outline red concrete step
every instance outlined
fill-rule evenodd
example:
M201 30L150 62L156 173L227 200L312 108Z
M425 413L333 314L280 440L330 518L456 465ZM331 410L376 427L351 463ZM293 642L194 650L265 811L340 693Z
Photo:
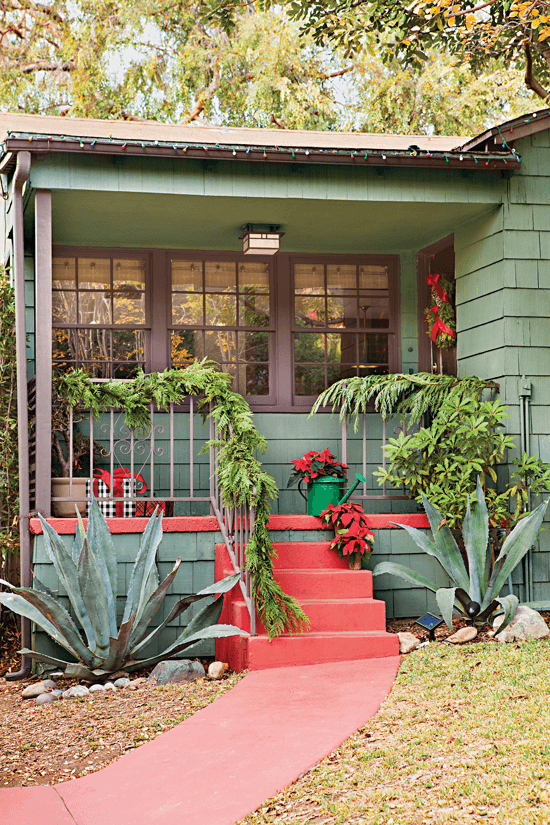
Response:
M254 671L263 669L330 662L348 661L393 656L399 655L399 642L397 634L390 634L383 631L369 631L365 632L308 633L279 637L269 642L267 635L259 635L248 639L249 668Z
M372 572L364 570L359 571L343 570L295 570L285 569L277 572L275 577L283 590L301 601L305 599L327 599L372 598L373 594L372 583Z
M382 601L367 598L363 599L301 600L301 604L311 623L311 632L323 632L381 630L385 630L385 605ZM250 627L248 610L243 600L235 600L231 606L231 623L248 631ZM259 621L257 627L257 634L265 634L265 629Z
M290 569L349 569L349 563L347 558L340 559L336 551L329 549L330 541L325 542L296 542L274 543L273 545L277 552L277 557L273 561L275 570Z

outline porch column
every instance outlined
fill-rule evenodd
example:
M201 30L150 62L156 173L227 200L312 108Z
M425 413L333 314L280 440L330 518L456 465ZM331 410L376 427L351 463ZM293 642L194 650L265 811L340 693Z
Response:
M36 509L47 517L51 515L51 440L52 414L52 219L51 192L47 190L37 190L35 198L35 266L36 292L36 452L35 460L36 498Z

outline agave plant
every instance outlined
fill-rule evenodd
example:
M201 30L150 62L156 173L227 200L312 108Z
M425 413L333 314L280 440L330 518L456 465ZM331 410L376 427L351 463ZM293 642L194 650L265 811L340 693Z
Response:
M0 604L29 619L42 629L77 661L69 662L32 650L24 649L19 652L41 662L63 668L66 674L91 681L100 681L122 668L131 672L175 656L202 640L246 633L235 626L217 624L221 614L224 594L236 584L240 574L236 573L194 594L180 599L163 622L150 631L149 626L162 603L181 563L180 557L166 578L160 584L156 564L156 553L162 537L162 517L158 507L145 528L131 575L121 625L117 628L117 566L115 550L106 521L94 498L90 510L87 533L80 516L72 551L67 549L54 529L41 517L46 551L68 596L76 622L50 589L34 577L34 588L15 587L0 579L12 591L0 594ZM139 654L156 639L168 624L195 602L214 594L220 594L214 601L203 608L171 644L159 655L140 660Z
M499 630L503 630L512 620L520 602L514 594L500 596L500 592L507 579L536 540L549 500L544 502L531 513L519 521L504 542L497 558L493 563L489 538L489 518L484 494L478 476L476 494L472 501L468 498L467 507L463 525L463 541L468 563L467 569L458 545L443 517L433 505L422 495L422 500L432 531L433 541L420 531L404 524L395 524L406 530L415 542L422 550L436 558L454 585L448 588L439 588L426 578L407 567L391 562L380 562L373 571L374 577L386 573L397 576L413 584L423 586L434 592L442 616L451 630L453 609L457 609L476 623L485 622L500 607L504 612L504 620Z

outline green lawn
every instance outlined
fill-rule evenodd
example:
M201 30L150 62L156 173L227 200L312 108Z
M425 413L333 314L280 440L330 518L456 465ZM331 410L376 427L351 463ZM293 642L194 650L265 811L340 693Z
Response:
M387 825L422 825L426 823L478 823L544 825L550 821L550 640L522 644L472 644L458 648L436 643L405 657L391 694L369 723L306 775L241 822L250 825L262 823L305 823L313 825L376 823Z

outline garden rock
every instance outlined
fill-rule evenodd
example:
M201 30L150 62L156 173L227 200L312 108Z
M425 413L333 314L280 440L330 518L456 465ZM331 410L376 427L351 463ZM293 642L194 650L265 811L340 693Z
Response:
M125 687L129 685L130 685L130 679L127 677L119 677L121 678L117 678L114 682L114 686L118 688L121 687Z
M188 660L171 660L158 663L153 670L148 679L151 684L162 685L170 683L189 682L204 678L206 674L204 668L200 662Z
M472 626L468 626L460 629L447 638L446 641L452 644L463 644L471 641L476 637L478 632L476 628Z
M413 634L409 632L401 632L397 634L399 639L399 652L402 654L406 654L411 652L416 649L416 648L419 643L419 639Z
M51 695L57 699L61 697L63 692L62 690L58 689L51 691Z
M36 697L36 704L43 705L51 703L55 701L57 697L53 697L53 693L49 692L50 693L43 693Z
M82 685L76 685L64 691L62 695L64 699L65 698L81 697L88 696L90 692L86 686Z
M42 694L49 692L49 688L45 686L44 682L41 681L36 683L29 685L24 689L21 696L25 699L35 698Z
M90 686L89 691L91 693L101 692L105 692L105 688L103 685L99 684L94 684Z
M494 638L500 642L509 642L524 641L545 638L550 634L550 631L541 615L535 610L526 606L519 606L512 622L499 634L498 629L503 621L504 616L497 616L493 622Z
M218 661L214 661L209 665L208 670L208 678L212 680L219 680L223 677L225 670L225 666L223 662Z
M42 681L42 683L49 691L53 690L57 688L57 686L56 682L51 679L46 679Z
M133 680L132 680L128 686L128 689L132 690L136 690L138 689L147 681L145 677L139 677Z
M112 681L109 681L105 682L104 686L106 690L116 690L116 688L113 682Z

